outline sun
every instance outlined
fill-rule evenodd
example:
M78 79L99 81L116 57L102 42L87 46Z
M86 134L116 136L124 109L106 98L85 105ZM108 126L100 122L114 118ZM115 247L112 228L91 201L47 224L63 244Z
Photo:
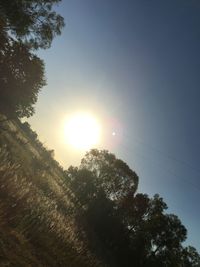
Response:
M86 150L91 148L98 144L100 140L100 136L101 130L100 124L96 118L90 114L81 112L82 113L77 113L69 117L66 121L64 131L65 138L68 144L69 144L74 148L78 150Z

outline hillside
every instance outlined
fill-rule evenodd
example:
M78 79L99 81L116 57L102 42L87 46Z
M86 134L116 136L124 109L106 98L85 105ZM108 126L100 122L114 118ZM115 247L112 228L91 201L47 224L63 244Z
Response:
M132 266L145 267L161 267L165 266L174 267L198 267L200 257L196 249L190 246L185 247L183 243L187 237L187 230L176 215L167 213L167 205L158 193L151 198L146 194L136 193L139 177L125 162L106 150L93 149L86 153L79 167L71 167L65 171L53 157L53 151L45 148L27 122L23 123L18 120L7 120L5 116L0 115L0 266L25 267L107 267L128 267Z
M1 116L0 133L0 221L0 266L25 267L29 267L36 266L41 267L46 266L50 267L67 266L73 267L82 266L105 266L96 260L96 259L89 251L87 247L87 241L83 234L78 229L74 215L74 202L78 208L76 199L65 183L67 178L63 170L56 161L52 158L52 151L46 150L38 140L37 135L28 128L26 123L24 124L17 120L13 121L6 121L5 117Z

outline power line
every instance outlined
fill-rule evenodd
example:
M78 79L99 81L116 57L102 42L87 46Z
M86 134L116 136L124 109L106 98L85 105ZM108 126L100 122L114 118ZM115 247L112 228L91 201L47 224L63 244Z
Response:
M166 171L168 173L174 177L178 178L179 182L180 181L179 177L175 172L168 168L164 167L160 164L154 159L151 158L153 157L144 156L144 155L137 152L130 146L123 145L124 149L125 147L126 152L127 150L130 151L132 150L131 155L133 151L133 153L134 155L139 156L139 157L149 161L150 158L152 163L153 162L156 166L157 167L161 168L161 169ZM182 176L181 180L188 184L189 184L197 190L200 191L200 187L194 183L187 179L183 177Z
M199 174L200 174L200 169L195 167L195 166L192 165L188 162L184 160L180 159L179 159L168 153L164 152L161 150L155 147L150 144L149 144L134 136L131 136L131 140L133 137L137 143L142 145L146 147L144 148L149 147L150 149L150 150L154 151L160 154L164 157L173 161L175 161L181 164L186 166L187 167L188 167L193 170ZM129 138L127 139L130 139L127 134L124 136Z

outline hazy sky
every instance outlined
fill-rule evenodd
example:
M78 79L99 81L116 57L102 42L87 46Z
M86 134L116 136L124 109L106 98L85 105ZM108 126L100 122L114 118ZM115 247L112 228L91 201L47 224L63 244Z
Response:
M42 141L50 148L55 149L55 155L65 168L71 164L78 165L82 154L72 151L63 140L62 133L63 120L68 115L77 111L88 111L92 113L101 121L103 132L101 147L108 149L129 164L140 176L139 191L152 195L158 193L162 195L170 208L170 212L176 213L188 229L189 244L196 246L200 250L200 214L199 210L200 200L200 122L199 118L200 112L200 2L196 0L139 0L135 1L99 0L64 0L58 10L65 18L66 26L61 37L55 39L51 49L39 53L46 63L46 74L48 85L41 91L36 108L36 113L30 121L33 129L37 131ZM117 136L111 135L114 130Z

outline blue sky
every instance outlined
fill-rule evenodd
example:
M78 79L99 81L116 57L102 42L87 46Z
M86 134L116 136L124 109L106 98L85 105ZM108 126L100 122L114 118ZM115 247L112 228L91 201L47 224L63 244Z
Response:
M200 168L199 163L200 155L200 107L199 103L200 95L200 3L196 0L173 0L169 1L153 0L122 1L112 0L67 0L62 2L57 10L65 17L66 26L61 36L55 39L50 49L39 53L46 63L46 75L48 85L41 91L36 108L36 113L30 120L32 127L38 132L41 139L49 148L54 148L56 157L65 168L71 164L78 165L82 155L71 151L64 143L61 137L61 125L65 116L78 110L86 110L95 114L101 121L104 132L101 147L108 149L129 164L140 176L139 190L151 195L158 193L162 195L170 207L169 211L177 214L188 229L188 242L200 250L200 235L199 231L200 219L199 207L200 199ZM112 136L112 131L116 131L116 136Z

